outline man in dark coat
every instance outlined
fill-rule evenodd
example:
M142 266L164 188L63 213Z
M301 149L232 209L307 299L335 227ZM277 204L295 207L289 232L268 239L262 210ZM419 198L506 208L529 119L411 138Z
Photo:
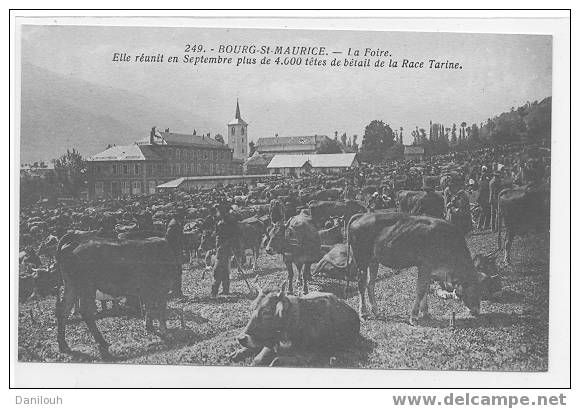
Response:
M237 223L231 217L229 205L220 205L217 210L218 222L216 226L216 258L214 268L214 282L212 286L211 293L212 298L216 298L220 286L223 288L221 294L228 295L230 288L230 264L233 256L236 256L239 260L241 251L239 239L240 239Z
M171 293L173 297L183 297L182 286L182 271L184 243L183 228L182 224L183 218L180 214L174 213L169 223L168 223L165 237L169 245L173 251L179 264L179 269L177 272L177 277L174 282L174 286Z
M489 201L490 209L491 223L492 231L496 232L498 227L497 222L498 198L499 194L501 190L501 174L495 171L491 180L489 183Z
M478 223L478 230L484 230L489 227L490 219L490 201L489 203L490 192L489 188L490 176L488 170L486 166L482 166L482 173L479 182L479 188L478 203L481 208L481 212Z

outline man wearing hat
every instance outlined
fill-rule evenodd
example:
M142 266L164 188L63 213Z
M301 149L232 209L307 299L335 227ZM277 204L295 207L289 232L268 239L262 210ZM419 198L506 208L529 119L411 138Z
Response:
M501 175L498 171L494 172L491 180L489 183L489 195L490 213L492 232L496 232L498 227L497 213L498 211L498 197L501 190Z
M171 212L171 219L168 224L165 237L168 243L178 260L179 265L176 278L171 293L173 297L183 297L182 286L182 267L184 244L183 228L182 224L183 220L183 216L177 212Z
M230 215L230 207L226 204L220 204L217 209L217 214L218 222L216 226L216 259L214 267L214 282L211 289L211 297L215 298L221 285L222 288L221 294L228 295L230 287L230 265L232 256L238 256L240 252L239 231L236 223Z

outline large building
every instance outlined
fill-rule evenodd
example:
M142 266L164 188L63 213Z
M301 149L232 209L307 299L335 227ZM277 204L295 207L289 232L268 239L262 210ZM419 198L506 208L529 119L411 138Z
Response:
M113 146L89 158L88 163L89 180L88 191L90 198L114 198L154 193L157 186L178 178L192 176L221 176L242 174L243 156L247 151L243 144L247 144L247 125L241 118L238 105L236 109L236 119L228 124L229 135L234 135L228 139L234 146L227 145L206 135L172 133L167 129L161 133L153 127L149 136L130 145ZM240 158L235 158L236 152Z
M256 147L256 152L260 154L318 154L324 143L328 143L331 139L324 135L302 136L280 137L276 135L275 137L259 138Z

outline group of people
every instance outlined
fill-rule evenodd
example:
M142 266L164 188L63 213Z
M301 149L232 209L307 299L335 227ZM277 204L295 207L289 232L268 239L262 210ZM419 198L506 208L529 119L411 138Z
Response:
M92 230L101 228L113 237L121 228L162 229L169 244L180 257L185 249L184 229L194 222L201 230L215 233L214 270L214 281L211 288L211 295L228 294L230 289L229 278L230 263L242 260L235 213L244 211L251 215L264 216L263 208L275 199L282 201L288 211L288 201L296 201L300 197L309 197L303 192L327 189L341 189L341 199L365 200L370 211L396 207L399 190L422 190L426 193L417 204L416 213L440 217L442 214L430 214L429 200L440 200L443 196L445 217L467 233L474 228L481 230L497 228L497 205L499 192L507 185L544 181L549 181L549 161L524 155L522 148L494 147L472 152L463 152L431 157L423 163L401 161L380 165L366 165L337 174L314 174L294 179L261 180L252 186L242 184L189 192L179 192L79 203L65 203L51 209L44 208L39 204L21 209L21 246L33 244L37 246L50 234L58 236L70 229ZM441 192L435 191L440 186L426 183L427 179L439 180L446 174L453 174ZM177 279L173 292L175 296L182 296L181 279ZM479 216L473 226L472 217L474 208L479 208ZM291 214L272 214L278 218L288 218Z

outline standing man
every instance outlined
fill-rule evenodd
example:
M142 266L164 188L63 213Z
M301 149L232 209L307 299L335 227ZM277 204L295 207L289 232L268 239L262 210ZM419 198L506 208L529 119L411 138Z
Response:
M184 246L183 225L182 227L183 217L180 213L174 212L170 221L168 224L165 237L169 245L172 249L179 264L178 269L176 272L176 277L173 288L171 292L172 297L183 297L182 286L182 274L183 254Z
M479 190L478 203L481 208L481 212L478 223L478 229L481 231L486 229L489 227L490 215L490 201L489 203L490 192L489 187L490 177L486 166L482 166L482 173L479 182Z
M490 208L491 222L492 232L496 232L498 227L498 222L497 218L498 214L498 198L501 188L501 174L498 172L494 172L491 180L489 184L489 200Z
M211 297L216 299L220 285L222 289L221 295L229 295L230 285L230 265L232 256L236 256L240 253L239 230L236 222L231 218L229 205L220 205L217 210L217 214L218 222L216 226L216 259L214 267L214 281L211 291Z

